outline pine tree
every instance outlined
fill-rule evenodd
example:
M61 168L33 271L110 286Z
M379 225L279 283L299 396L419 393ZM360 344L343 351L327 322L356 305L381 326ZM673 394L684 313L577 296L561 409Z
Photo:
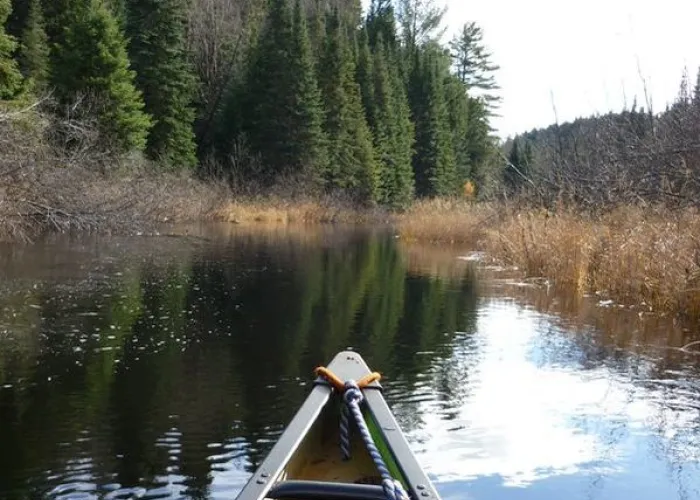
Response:
M45 31L43 11L41 4L39 0L30 0L27 18L26 25L23 31L20 49L20 67L24 75L31 83L33 90L40 91L45 88L49 75L49 48L47 35Z
M416 149L413 159L413 165L416 181L416 191L419 196L441 196L454 194L458 187L458 182L452 140L449 127L449 119L445 99L444 79L440 78L438 55L432 49L421 53L417 52L411 75L411 93L412 113L416 128Z
M133 67L136 73L136 86L143 93L146 112L152 116L154 124L148 136L146 152L151 159L159 161L164 167L173 169L192 168L196 163L196 149L193 127L195 113L192 104L195 87L193 71L188 62L185 44L186 12L186 0L128 0L126 4L126 33L129 40L128 50Z
M428 44L433 43L441 38L446 30L445 28L441 28L443 18L447 11L447 5L439 6L435 0L398 0L398 19L402 29L402 35L405 47L410 51Z
M491 62L492 55L487 50L483 42L483 29L474 22L465 24L459 33L455 35L449 44L456 74L469 91L473 89L480 93L483 98L489 112L493 111L497 106L501 99L492 92L500 89L495 80L494 72L498 70L499 66Z
M375 146L379 156L380 166L380 202L396 208L405 207L413 197L414 185L411 159L414 131L405 94L396 66L387 51L380 37L375 51L374 64L374 89L376 117L376 123L374 131L375 139Z
M9 35L5 32L4 25L11 12L11 7L10 0L0 0L0 99L11 99L19 92L22 82L21 74L15 61L12 56L17 44L14 38Z
M346 34L342 28L337 11L329 20L328 33L325 52L322 64L322 88L326 106L326 120L325 127L329 137L329 167L326 177L328 188L344 190L358 201L371 203L377 200L378 178L378 168L371 135L362 106L359 86L355 80L355 70Z
M65 2L69 7L53 19L56 39L52 55L50 82L56 89L56 95L62 105L67 106L72 105L78 96L89 97L91 106L85 111L98 120L103 138L115 147L117 151L143 150L152 120L143 110L144 105L141 93L134 86L135 73L130 69L125 40L113 15L100 1L94 0L89 2ZM56 30L56 22L65 22L64 30Z

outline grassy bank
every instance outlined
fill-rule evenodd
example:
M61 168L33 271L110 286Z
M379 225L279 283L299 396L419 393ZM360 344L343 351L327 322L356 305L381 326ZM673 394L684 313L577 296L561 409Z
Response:
M501 205L470 205L458 202L433 201L418 204L397 220L398 231L404 239L442 243L465 243L504 263L516 265L529 276L549 277L556 286L572 288L580 292L596 293L615 302L661 313L677 315L693 320L700 320L700 220L696 210L671 211L666 209L625 207L597 216L562 210L553 213L541 210L517 210Z

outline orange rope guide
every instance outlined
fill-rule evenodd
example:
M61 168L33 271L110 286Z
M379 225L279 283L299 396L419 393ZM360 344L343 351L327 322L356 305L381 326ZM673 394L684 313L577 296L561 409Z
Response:
M317 368L313 371L316 375L324 378L340 393L344 392L345 388L345 382L343 381L328 368L322 366ZM357 386L361 389L363 389L372 383L381 379L381 375L377 372L372 372L357 381Z

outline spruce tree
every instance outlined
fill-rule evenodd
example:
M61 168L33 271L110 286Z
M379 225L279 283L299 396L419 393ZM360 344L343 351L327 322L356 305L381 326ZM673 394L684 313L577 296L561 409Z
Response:
M492 181L493 177L501 175L494 171L495 165L490 160L494 151L495 146L490 135L491 129L489 121L489 113L487 104L483 98L477 97L469 97L469 110L467 143L468 147L467 149L471 171L470 178L475 181L478 191L483 192Z
M489 154L490 146L489 135L490 131L488 107L485 101L481 98L473 97L468 97L468 116L467 139L469 163L473 170L479 170L484 164ZM478 176L473 174L472 177Z
M325 31L326 22L325 5L325 0L315 0L313 12L308 30L310 42L312 48L312 52L315 56L315 61L318 61L323 52L326 34Z
M435 51L429 50L417 52L411 75L411 95L412 111L416 129L416 144L413 165L416 181L416 191L419 196L441 196L454 194L458 187L458 182L454 154L449 126L449 116L446 108L444 82L440 77L438 56Z
M193 71L188 62L185 44L186 14L186 0L128 0L126 4L126 33L129 40L128 50L131 62L136 74L136 85L143 95L146 112L152 116L154 124L148 136L146 151L150 158L159 162L168 169L192 168L196 163L196 148L193 127L195 112L192 104L195 87Z
M11 10L10 0L0 0L0 99L11 99L19 92L22 82L21 74L13 57L14 52L17 44L14 38L5 32L4 25L10 14Z
M127 11L128 7L127 4L128 0L105 0L106 4L117 20L118 23L122 29L126 29L127 21Z
M73 18L82 10L86 9L89 0L41 0L41 4L44 16L45 24L45 30L47 34L52 52L55 48L55 44L59 42L64 34L64 30L67 28ZM25 23L22 23L23 28Z
M358 201L369 203L377 201L378 191L378 167L372 141L372 136L363 110L359 86L355 79L355 69L345 33L336 11L330 19L325 53L322 63L322 88L326 106L326 118L325 127L329 137L329 167L326 177L328 188L344 190Z
M296 4L293 15L286 0L272 0L266 24L249 63L249 72L242 104L244 118L243 129L254 152L260 155L264 164L263 181L272 182L280 174L308 174L312 181L321 181L327 158L325 137L323 131L322 100L315 75L306 25L300 6Z
M393 50L397 48L397 40L395 16L392 0L371 0L369 10L367 15L366 24L370 46L374 48L379 38Z
M135 73L130 69L125 40L112 13L99 0L70 2L63 0L67 7L53 22L65 22L63 31L56 29L57 25L53 24L56 40L53 50L50 83L54 86L60 105L71 106L79 96L90 98L89 106L82 111L97 119L102 137L118 152L144 149L152 119L143 111L144 105L142 96L134 84Z
M41 92L45 87L49 76L49 48L47 35L45 31L43 11L41 4L39 0L29 0L29 9L27 17L26 25L23 30L20 49L20 67L24 75L29 81L33 90Z
M368 30L365 26L359 33L358 42L358 61L356 73L356 78L360 88L363 105L368 124L372 130L376 130L376 115L374 95L373 59L369 44Z
M300 0L296 0L293 19L293 34L292 53L290 73L293 77L291 90L292 94L291 111L294 120L291 140L291 146L295 149L292 154L297 165L297 170L304 173L311 183L321 185L326 169L328 159L327 138L323 130L324 113L321 93L316 76L305 19Z
M244 91L245 97L241 99L243 118L243 130L253 152L259 156L262 162L261 180L270 184L277 174L286 170L292 160L291 144L289 140L292 124L289 109L291 76L289 71L290 65L292 38L292 21L287 2L283 0L270 0L269 10L257 44L251 52L248 64L248 73Z
M374 62L375 106L377 116L375 130L375 145L380 161L380 202L393 207L405 207L413 197L414 187L412 165L411 161L414 129L411 121L406 96L394 62L380 37L375 52Z
M446 80L445 87L450 126L452 134L452 140L458 180L462 184L471 178L471 167L469 151L469 97L465 87L456 76L450 74Z
M27 20L30 4L29 0L9 0L10 12L3 24L6 32L8 34L16 40L20 40Z
M399 55L394 53L390 67L390 82L393 88L393 99L395 134L395 149L396 167L394 172L395 178L395 190L391 200L395 206L406 207L415 195L415 185L414 172L412 166L412 160L415 142L415 126L411 119L411 114L404 80L401 71Z

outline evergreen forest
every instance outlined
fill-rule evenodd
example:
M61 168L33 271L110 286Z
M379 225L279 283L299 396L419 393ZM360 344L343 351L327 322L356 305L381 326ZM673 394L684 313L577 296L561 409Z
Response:
M485 192L500 181L499 145L489 122L499 106L495 70L480 27L470 22L448 40L443 22L447 11L432 0L373 0L364 8L358 0L0 0L0 98L8 107L39 106L52 123L51 140L69 151L85 148L81 130L91 130L90 148L107 158L140 156L161 171L182 172L261 190L279 185L300 187L305 193L338 195L355 203L398 209L408 206L415 198L461 195L467 187Z

